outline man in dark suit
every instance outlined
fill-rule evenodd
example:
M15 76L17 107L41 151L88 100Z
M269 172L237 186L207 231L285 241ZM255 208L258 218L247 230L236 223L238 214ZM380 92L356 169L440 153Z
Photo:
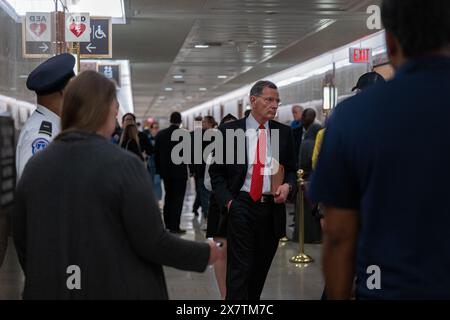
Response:
M298 160L297 164L299 169L302 169L304 173L303 177L306 182L305 188L308 188L310 176L312 172L312 157L316 139L317 133L322 129L321 125L315 122L316 117L316 113L314 109L309 108L304 110L302 117L303 121L303 124L301 128L302 134L300 148L298 152ZM305 243L320 243L321 239L321 234L320 221L313 213L314 208L309 200L305 196L303 200L304 214L304 218L302 222L304 226L304 239ZM293 235L293 239L294 241L298 239L298 235L299 225L296 218L295 229Z
M298 152L298 168L304 170L304 177L307 181L312 171L312 156L316 138L318 132L322 129L321 125L315 122L316 117L316 113L314 109L309 108L304 110L302 118L303 120L302 130L302 134L300 148Z
M297 161L296 168L304 170L304 179L307 180L312 170L312 156L316 137L318 132L322 127L317 123L315 123L316 113L314 109L308 108L302 112L302 121L301 125L293 130L296 160ZM305 240L306 243L315 243L320 241L320 226L316 218L312 216L310 202L304 199L305 216L304 220ZM292 236L292 241L298 242L298 233L299 227L297 217L294 212L294 230ZM298 205L296 201L296 207Z
M202 209L203 218L205 221L200 228L206 231L206 226L208 214L210 193L205 187L204 184L206 164L203 154L206 148L211 142L203 138L206 131L214 128L216 124L213 116L206 116L202 118L201 127L194 128L194 131L190 132L191 140L191 165L189 165L189 169L195 180L196 198L195 202L199 202ZM197 213L195 207L195 203L194 204L194 214Z
M228 241L227 280L227 288L226 299L246 299L259 300L268 271L277 248L279 239L285 235L285 202L289 195L295 192L295 157L291 128L273 120L276 114L279 103L279 95L276 85L268 81L258 81L251 90L250 99L252 110L248 117L225 124L219 128L223 136L223 164L219 163L219 158L209 169L213 190L220 205L228 207L228 224L227 237ZM276 159L284 168L285 173L282 184L278 186L271 186L272 181L270 174L271 166L275 163ZM233 161L227 160L227 154L234 149ZM229 134L241 135L237 139Z
M158 133L155 139L155 160L156 172L159 173L164 182L165 196L163 212L165 225L172 233L185 233L185 230L180 229L180 220L186 188L187 179L188 175L187 170L187 165L183 163L179 164L175 164L171 158L172 149L180 142L171 140L172 133L179 128L182 121L180 112L173 112L170 117L170 126Z

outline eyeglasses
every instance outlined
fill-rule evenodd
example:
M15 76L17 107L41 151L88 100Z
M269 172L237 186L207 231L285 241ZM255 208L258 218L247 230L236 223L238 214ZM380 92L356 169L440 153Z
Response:
M261 98L266 102L264 103L271 104L274 102L276 102L278 107L279 105L280 107L281 103L279 98L268 97L258 96L256 96Z

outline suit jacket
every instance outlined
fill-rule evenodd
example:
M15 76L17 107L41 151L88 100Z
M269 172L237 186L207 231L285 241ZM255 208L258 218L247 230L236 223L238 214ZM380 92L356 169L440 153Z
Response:
M303 127L301 124L299 127L292 129L294 141L295 154L296 162L296 168L299 168L298 162L299 154L301 146L303 133Z
M140 147L137 142L133 139L128 139L128 140L123 142L121 146L124 149L136 155L143 161L144 161L144 159L142 155Z
M149 157L153 155L154 153L154 149L152 144L151 144L149 136L145 133L140 131L138 132L139 144L140 150L146 153Z
M160 211L153 195L150 177L141 161L135 156L95 134L80 132L68 132L57 137L48 148L32 157L26 166L17 188L13 222L13 234L19 259L25 275L24 299L168 299L162 265L188 270L205 271L209 257L209 248L207 244L183 240L166 232L163 225ZM69 290L66 283L69 276L66 269L73 264L80 268L81 290Z
M210 167L209 172L211 179L211 183L217 199L219 203L222 207L227 205L229 201L237 197L245 181L248 168L247 149L245 145L245 164L226 164L226 156L228 149L232 144L234 149L235 163L237 163L237 145L236 140L232 142L227 141L225 132L230 129L235 130L242 129L245 133L246 127L246 117L223 125L219 129L223 136L224 146L223 151L224 159L223 164L213 163ZM269 121L269 130L278 129L279 131L279 163L284 166L285 170L284 182L290 184L293 188L290 194L290 198L295 194L296 186L296 182L294 146L291 128L276 121ZM277 235L281 237L285 235L285 223L286 217L284 204L275 204L275 214L274 229Z
M176 125L172 125L167 128L159 131L155 138L155 160L156 172L159 173L162 179L180 179L187 180L187 164L174 164L171 158L171 154L172 150L179 142L175 141L171 141L171 137L173 132L180 127Z
M304 171L304 179L308 179L313 169L312 164L312 159L317 133L322 129L321 125L317 123L313 123L308 129L305 134L302 142L300 148L298 158L298 167Z

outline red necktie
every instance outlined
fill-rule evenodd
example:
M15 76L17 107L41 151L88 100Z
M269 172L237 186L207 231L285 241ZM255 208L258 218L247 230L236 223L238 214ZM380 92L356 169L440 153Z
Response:
M264 125L259 125L259 132L254 164L253 165L251 184L250 191L250 196L255 202L260 199L262 194L264 177L263 172L264 164L266 157L266 138L265 129Z

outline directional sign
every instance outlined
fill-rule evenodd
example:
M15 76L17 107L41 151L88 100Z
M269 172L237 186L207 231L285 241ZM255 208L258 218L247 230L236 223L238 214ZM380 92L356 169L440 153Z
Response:
M81 58L112 58L112 25L110 17L90 17L90 42L82 42L80 50Z
M45 13L27 13L27 14L22 23L22 52L24 58L47 58L52 56L55 51L55 46L51 39L51 34L52 18L51 14Z
M90 18L89 13L67 13L65 21L65 42L82 42L89 41L90 37L89 36L89 30L88 30L90 23Z
M122 86L121 85L120 80L121 76L120 69L120 65L118 64L99 64L98 67L98 72L102 73L104 75L108 78L115 81L118 87Z
M26 42L47 42L51 41L52 28L51 19L51 14L47 12L48 13L36 13L26 12Z

